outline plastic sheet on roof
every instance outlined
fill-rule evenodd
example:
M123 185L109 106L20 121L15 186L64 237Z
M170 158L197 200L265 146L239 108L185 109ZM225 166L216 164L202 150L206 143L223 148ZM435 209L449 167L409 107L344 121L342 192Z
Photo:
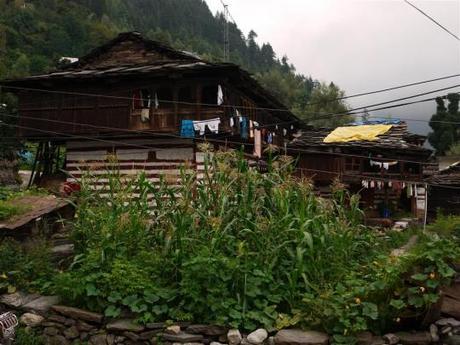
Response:
M338 127L327 136L323 141L325 143L351 142L352 141L372 141L377 140L379 135L382 135L388 132L392 127L392 125L380 125L368 125L356 126Z

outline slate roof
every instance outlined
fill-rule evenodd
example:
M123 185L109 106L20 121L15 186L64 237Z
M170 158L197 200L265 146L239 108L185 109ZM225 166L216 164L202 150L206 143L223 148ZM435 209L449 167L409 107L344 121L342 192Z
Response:
M391 126L393 127L385 134L378 136L378 140L370 141L363 140L361 141L339 142L333 143L324 143L324 140L333 129L324 128L316 129L312 128L301 130L299 136L291 141L288 147L295 149L313 149L319 151L330 151L334 149L353 150L363 150L380 151L387 154L395 154L399 153L421 155L427 157L431 155L432 151L417 144L425 137L408 132L406 123L402 122Z
M453 164L447 168L440 171L432 176L428 179L428 182L432 184L443 185L459 185L460 187L460 161L458 162Z

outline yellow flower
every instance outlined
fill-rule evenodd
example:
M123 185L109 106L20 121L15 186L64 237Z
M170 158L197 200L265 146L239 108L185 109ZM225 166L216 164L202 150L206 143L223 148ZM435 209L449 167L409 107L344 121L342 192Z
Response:
M425 292L425 287L421 286L419 287L421 288L419 288L422 293Z
M429 276L430 279L435 279L436 275L434 272L431 272Z
M361 299L357 297L356 299L355 297L355 303L357 304L361 304Z

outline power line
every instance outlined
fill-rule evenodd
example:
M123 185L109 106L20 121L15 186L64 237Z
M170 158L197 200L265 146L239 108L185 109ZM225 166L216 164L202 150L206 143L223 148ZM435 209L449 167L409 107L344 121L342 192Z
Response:
M153 135L151 134L173 138L188 139L178 135L160 132L143 131L137 130L113 128L112 127L98 126L58 120L35 118L27 117L35 120L72 125L86 126L92 128L102 129L147 135ZM340 153L315 150L307 150L290 147L287 150L302 153L321 154L360 158L366 159L371 158L367 155L363 155ZM30 130L35 130L46 133L57 134L61 134L71 138L93 140L92 137L78 135L74 135L61 132L45 130L31 127L3 123L4 125L27 129ZM192 138L205 141L229 144L233 144L247 146L254 146L254 143L246 143L210 138ZM399 159L400 162L412 163L430 165L436 165L436 163L432 163L409 160L403 160ZM97 139L96 141L108 143L112 145L116 144L125 145L121 142L117 141L111 141L103 139ZM151 147L136 145L138 144L130 144L129 146L151 149ZM17 115L5 114L4 115L17 118Z
M345 112L335 113L313 112L304 112L304 114L317 115L321 115L321 116L311 120L316 120L329 117L330 116L359 114L363 112L354 112L361 109L374 110L382 110L380 109L369 109L369 108L381 105L393 103L402 100L418 97L432 93L454 88L460 87L460 84L453 86L439 89L427 92L421 93L388 101L360 107L348 110ZM5 86L3 88L8 89L29 91L69 95L89 97L98 97L112 99L123 99L132 101L132 97L107 95L101 94L87 93L53 90L23 87ZM190 105L196 106L197 105L213 107L218 107L234 109L247 109L280 112L287 112L291 113L290 109L255 107L245 106L225 104L220 105L207 103L202 103L167 100L161 100L157 100L162 103ZM292 121L281 122L275 123L279 125L284 124L298 123L300 121L294 120ZM415 103L406 103L410 105ZM436 98L430 99L435 100Z
M295 168L295 170L302 171L309 171L325 173L335 175L353 177L364 178L372 180L383 181L395 181L416 184L423 184L428 185L435 186L439 187L439 185L425 182L421 181L416 181L393 179L387 178L367 175L353 174L315 169L305 168ZM82 138L94 141L100 141L118 145L135 147L139 148L152 149L152 147L137 144L133 144L125 143L117 141L109 141L101 140L94 138L82 136L76 136L68 134L60 133L71 137ZM2 123L0 125L5 125L14 127L34 130L51 133L59 134L60 132L49 131L47 130L35 129L30 127L10 124ZM442 186L443 188L454 189L460 189L460 187L448 186ZM416 163L425 165L429 165L430 163L417 162L413 161ZM345 154L341 154L335 153L335 155L340 156L346 156ZM398 160L398 162L412 162L410 161L402 160ZM321 151L317 153L327 153ZM367 156L362 156L365 158L370 158ZM208 141L216 141L211 139Z
M406 3L415 9L420 13L426 17L442 29L452 36L458 41L460 41L460 37L459 37L444 26L437 21L435 19L419 8L418 7L407 0L404 0L405 4Z

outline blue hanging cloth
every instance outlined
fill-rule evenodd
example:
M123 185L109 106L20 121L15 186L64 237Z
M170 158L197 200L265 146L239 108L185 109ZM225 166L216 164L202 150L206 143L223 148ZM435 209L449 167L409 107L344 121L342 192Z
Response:
M180 134L182 138L183 137L191 138L195 137L195 132L193 122L193 120L182 120L181 123L181 130Z
M244 139L248 139L249 134L248 125L248 118L246 117L241 117L240 122L240 128L241 138Z

